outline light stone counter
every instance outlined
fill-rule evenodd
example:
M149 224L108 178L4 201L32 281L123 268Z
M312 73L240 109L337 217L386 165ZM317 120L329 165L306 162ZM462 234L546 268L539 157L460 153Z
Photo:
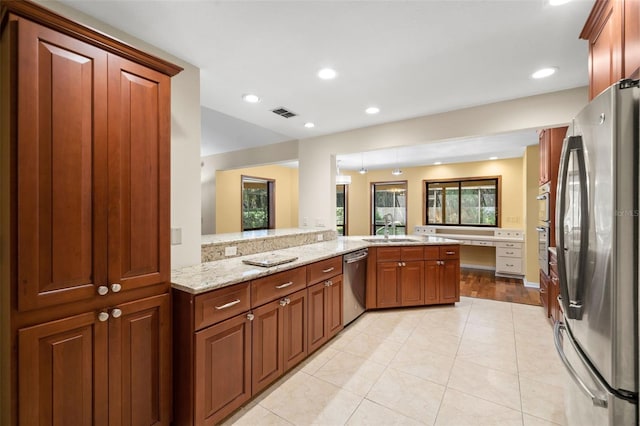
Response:
M193 294L197 294L290 269L371 246L382 247L389 245L398 246L425 245L458 244L458 241L437 237L406 236L414 241L393 242L392 244L384 243L369 242L362 240L371 236L352 236L350 237L338 237L337 239L278 250L208 262L172 270L172 287ZM242 259L257 258L272 255L298 257L295 261L281 265L265 268L243 264Z

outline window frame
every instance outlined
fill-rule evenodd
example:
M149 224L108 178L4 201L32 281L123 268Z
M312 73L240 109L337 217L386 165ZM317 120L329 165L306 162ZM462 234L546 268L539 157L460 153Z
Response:
M271 229L275 229L275 181L274 179L245 175L241 175L240 190L241 188L240 207L241 213L240 222L241 232ZM244 187L245 181L264 181L267 185L267 199L268 205L267 216L268 214L267 223L267 227L245 229L244 224Z
M423 224L427 226L445 226L468 227L474 227L497 228L501 227L502 197L501 191L502 187L501 181L502 179L501 174L496 176L486 176L459 178L439 179L426 179L422 181L423 195L423 201L422 205L423 211ZM495 215L496 221L496 225L470 224L466 224L460 223L462 218L461 209L462 192L461 191L463 182L486 181L489 180L496 180L496 210ZM457 183L460 196L458 202L458 223L454 224L450 223L429 223L428 216L428 184L436 184L439 183Z
M405 223L404 225L405 233L399 235L407 235L408 229L408 223L409 201L408 203L409 198L408 191L409 186L407 180L394 180L390 181L386 181L370 182L370 188L369 229L370 235L374 236L376 235L375 212L375 190L377 185L404 185L405 191Z
M341 235L338 231L338 235L347 236L348 234L348 200L349 184L336 184L336 232L338 229L337 216L337 195L338 191L337 188L341 186L344 187L344 215L343 213L344 222L342 226L343 232Z

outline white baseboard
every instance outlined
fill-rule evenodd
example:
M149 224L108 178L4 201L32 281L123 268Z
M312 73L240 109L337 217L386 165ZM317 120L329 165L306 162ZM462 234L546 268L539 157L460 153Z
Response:
M524 285L525 287L534 288L540 288L540 286L538 282L532 282L524 280Z
M473 269L482 270L495 271L495 267L489 266L480 265L466 264L461 264L460 267L463 268Z

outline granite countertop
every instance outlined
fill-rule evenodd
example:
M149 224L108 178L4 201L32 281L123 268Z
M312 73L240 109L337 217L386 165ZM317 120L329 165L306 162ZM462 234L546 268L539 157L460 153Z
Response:
M172 287L193 294L198 294L286 270L372 246L383 247L388 245L399 246L426 245L457 244L460 242L439 237L403 236L397 238L410 239L412 241L400 241L391 243L381 242L382 243L364 241L363 238L385 240L381 237L361 236L352 236L348 237L338 237L337 239L251 255L241 256L199 264L172 270ZM288 257L298 257L295 261L267 268L248 265L243 263L243 259L264 257L274 255Z
M231 233L202 235L201 240L203 245L207 244L230 243L241 241L263 239L267 239L277 237L296 235L302 235L314 233L321 231L327 231L327 228L283 228L281 229L276 229L260 230Z

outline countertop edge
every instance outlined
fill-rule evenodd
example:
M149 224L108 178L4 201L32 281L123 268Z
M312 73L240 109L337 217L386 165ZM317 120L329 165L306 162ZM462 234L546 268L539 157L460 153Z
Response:
M208 262L175 269L172 271L171 284L172 288L191 294L196 295L292 269L366 248L375 247L428 245L460 245L459 241L440 237L406 236L416 241L386 242L379 243L363 241L367 236L361 237L339 237L338 239L261 253ZM272 255L297 256L297 260L284 264L266 268L247 265L241 262L245 258Z

